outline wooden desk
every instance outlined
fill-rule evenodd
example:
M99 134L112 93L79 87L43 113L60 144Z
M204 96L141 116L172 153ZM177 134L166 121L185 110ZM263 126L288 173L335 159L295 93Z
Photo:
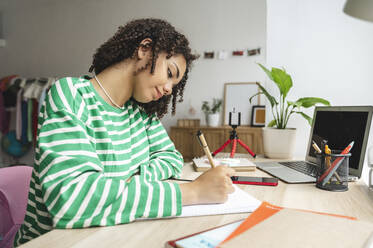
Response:
M68 230L64 230L56 229L25 244L20 247L52 247L56 248L63 247L163 247L166 241L187 235L192 233L247 217L249 213L237 214L211 216L138 221L133 223L108 227L104 227ZM361 180L354 183L349 183L349 190L346 192L330 192L318 189L314 184L287 184L280 182L277 187L263 186L242 185L238 186L258 199L267 201L273 204L281 206L333 213L357 217L358 219L373 222L373 191L370 191L365 183ZM193 179L201 173L194 172L190 163L187 163L183 170L183 178ZM262 176L269 176L258 169L253 172L244 172L238 173L239 175ZM257 158L257 161L263 161L263 158Z

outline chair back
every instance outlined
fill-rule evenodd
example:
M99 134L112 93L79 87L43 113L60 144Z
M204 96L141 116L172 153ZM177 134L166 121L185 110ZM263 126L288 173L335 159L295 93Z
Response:
M0 168L0 221L0 247L8 248L9 247L13 247L13 242L15 235L22 224L23 224L27 206L29 187L32 171L33 168L28 166L14 166L10 167Z

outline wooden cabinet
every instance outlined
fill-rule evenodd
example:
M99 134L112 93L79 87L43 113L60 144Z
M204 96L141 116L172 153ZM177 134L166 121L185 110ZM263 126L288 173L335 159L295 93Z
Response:
M230 134L233 129L229 126L211 127L203 126L198 127L171 127L170 137L174 143L176 147L182 154L185 160L189 162L192 158L204 155L204 153L197 139L196 134L198 130L202 131L209 146L211 152L213 152L226 142L230 138ZM241 126L236 129L239 139L245 143L254 153L263 154L262 129L257 127ZM247 153L247 151L237 143L237 153ZM231 153L231 144L229 144L222 152Z
M186 127L171 127L171 132L170 137L171 139L174 143L176 148L183 156L186 161L190 160L193 156L193 145L195 136L194 132L194 128Z
M214 151L222 145L226 140L225 130L223 129L217 128L201 127L199 128L195 128L193 139L192 154L193 155L190 159L194 157L199 157L204 155L205 154L200 144L196 135L196 134L199 129L203 133L210 150L212 152Z

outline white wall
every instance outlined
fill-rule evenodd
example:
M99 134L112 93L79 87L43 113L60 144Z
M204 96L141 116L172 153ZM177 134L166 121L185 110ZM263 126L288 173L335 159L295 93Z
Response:
M218 0L207 0L203 1L195 0L184 1L180 0L104 0L66 0L62 1L54 0L1 0L0 5L0 10L3 16L4 37L7 43L6 47L0 47L0 77L5 75L16 74L26 77L51 76L78 76L87 73L95 49L112 36L119 26L134 18L149 17L165 18L181 31L189 38L192 48L198 53L205 51L225 49L229 51L236 49L250 49L261 47L263 52L258 56L248 57L230 57L226 60L206 60L202 58L196 63L190 75L190 79L184 94L184 102L177 107L177 114L174 118L168 115L161 120L167 129L176 123L177 118L201 118L202 124L206 123L200 107L203 100L210 100L214 97L223 97L224 82L245 82L262 81L265 77L254 62L264 63L266 50L266 2L262 0L236 0L232 1ZM195 116L189 116L188 111L191 106L198 111Z
M293 78L294 86L289 95L290 100L305 96L315 96L327 98L334 105L372 105L373 80L371 75L373 51L373 23L364 22L345 15L342 11L345 0L267 0L267 4L262 0L237 0L233 1L215 0L201 1L161 0L157 1L135 0L108 0L104 1L92 0L63 1L51 0L5 0L0 2L0 10L3 14L3 32L8 45L4 48L0 48L0 76L16 73L26 77L80 75L86 73L91 61L92 54L97 47L114 33L117 27L133 18L153 16L167 19L189 37L192 47L199 53L210 50L262 47L263 52L260 56L245 58L230 58L224 61L200 59L195 65L190 77L183 104L179 105L176 118L167 116L162 120L166 127L175 124L177 118L188 118L188 110L191 105L197 110L197 115L190 117L204 119L200 110L201 101L223 96L223 86L225 82L244 81L262 81L266 78L253 62L260 62L272 66L284 66ZM298 128L296 156L304 156L310 128L301 117L295 116L288 125ZM312 115L313 108L305 112ZM264 17L267 9L267 21Z
M29 77L38 76L58 76L79 75L87 73L95 49L114 34L118 26L122 25L131 19L143 17L158 17L167 19L190 39L192 48L199 53L208 50L233 49L262 48L262 54L254 57L234 58L230 57L226 60L206 60L202 58L196 63L189 80L189 84L185 93L185 103L180 106L176 118L165 117L163 122L166 127L176 124L176 119L188 117L188 110L191 104L198 112L193 118L203 118L200 108L202 100L209 100L213 97L223 97L223 86L225 82L260 81L265 78L254 62L264 62L265 55L266 27L265 23L266 3L261 0L237 0L233 1L215 0L201 1L163 0L159 1L141 0L105 0L54 1L38 0L33 1L21 0L8 0L8 4L4 4L3 10L4 28L4 35L8 45L4 48L0 48L0 54L1 60L0 75L6 75L14 73Z
M373 105L373 79L372 75L373 61L373 24L350 17L342 12L345 0L280 0L267 0L267 65L286 68L287 72L292 75L294 85L289 95L289 100L294 100L306 96L314 96L326 98L334 105ZM298 128L296 155L305 156L305 147L308 141L310 128L303 118L297 116L289 122L289 126ZM362 175L367 181L367 170L366 165ZM306 112L312 116L313 108ZM267 80L266 85L271 85Z

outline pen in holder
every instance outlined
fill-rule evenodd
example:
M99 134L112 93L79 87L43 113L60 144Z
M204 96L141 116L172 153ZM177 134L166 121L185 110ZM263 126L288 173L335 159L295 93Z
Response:
M323 153L316 153L317 158L317 162L319 166L319 170L317 176L316 187L324 190L341 192L349 190L348 189L349 162L349 159L352 153L341 154L341 150L331 150L331 154Z

